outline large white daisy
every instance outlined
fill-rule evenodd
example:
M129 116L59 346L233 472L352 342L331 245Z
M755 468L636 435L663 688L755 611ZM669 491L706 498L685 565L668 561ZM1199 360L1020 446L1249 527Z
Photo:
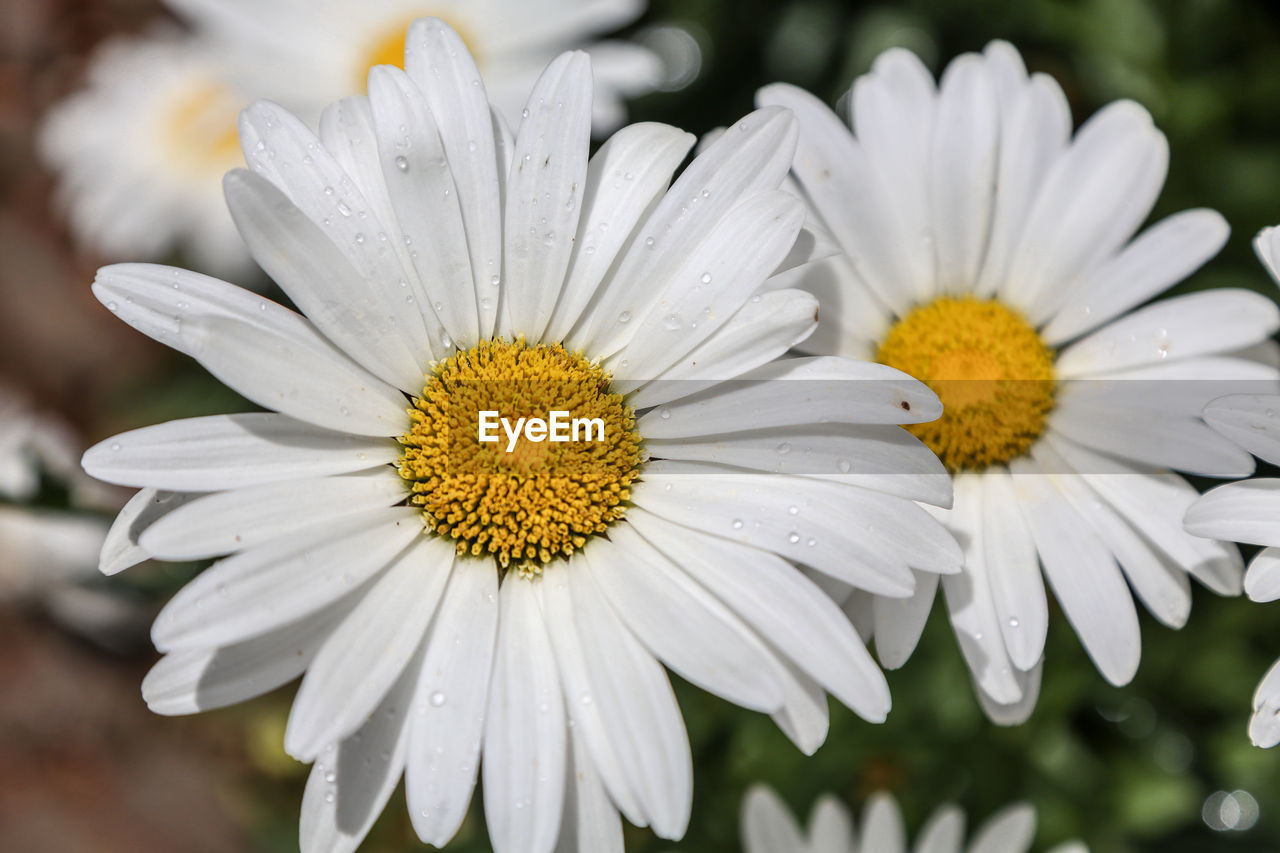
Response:
M117 39L102 46L90 61L85 88L53 107L41 125L39 140L42 157L58 175L60 200L75 237L92 250L112 258L143 257L154 259L181 248L195 265L219 275L236 276L251 268L250 260L221 199L220 176L243 163L236 134L236 116L249 98L230 83L227 50L207 40L188 36L172 28L159 28L144 36ZM272 90L263 84L257 86L259 96L272 96Z
M1244 579L1244 591L1253 601L1268 602L1280 599L1280 478L1255 478L1219 486L1202 495L1185 513L1186 529L1195 535L1264 546L1250 564ZM1280 393L1231 394L1211 402L1204 411L1205 422L1245 450L1274 465L1280 465ZM1267 748L1280 744L1280 661L1276 663L1260 682L1253 699L1253 714L1248 731L1254 744ZM1274 279L1280 284L1280 228L1273 227L1262 230L1254 241L1255 250Z
M873 793L864 806L860 828L856 829L848 808L833 797L825 796L815 804L809 819L808 832L802 830L781 798L768 786L756 785L744 797L741 820L741 831L744 853L907 853L908 849L918 853L1026 853L1031 849L1036 827L1036 813L1031 805L1017 804L1006 807L983 823L977 830L969 844L965 844L965 814L956 806L942 806L930 816L913 846L909 847L903 819L896 801L888 792ZM1051 853L1087 853L1087 847L1079 842L1069 842L1054 847Z
M513 125L517 123L529 91L546 64L564 49L583 48L591 55L595 87L593 118L597 132L613 131L625 121L625 99L652 91L662 79L662 68L656 55L640 45L622 41L593 41L594 37L629 23L645 11L646 0L167 0L168 4L202 30L216 35L241 57L240 66L287 86L284 95L298 109L317 112L336 98L364 92L369 68L381 64L400 64L406 30L412 21L428 15L447 20L463 39L480 68L491 101Z
M1144 108L1130 101L1113 102L1073 134L1067 100L1051 77L1027 73L1015 48L995 41L985 51L953 60L937 85L916 56L898 48L881 55L845 98L850 124L805 92L782 84L760 90L759 104L791 107L802 128L794 173L805 200L846 254L778 280L818 293L823 323L801 349L875 359L923 379L939 392L947 412L939 421L912 428L955 474L955 508L940 515L965 547L966 570L942 583L953 625L988 712L1000 721L1022 720L1035 704L1049 612L1043 576L1100 672L1115 685L1131 680L1141 656L1134 592L1163 624L1180 627L1190 610L1189 575L1224 596L1239 594L1241 567L1235 547L1190 537L1180 518L1197 493L1169 467L1208 476L1240 476L1253 470L1250 457L1204 425L1199 413L1217 383L1173 380L1275 380L1275 368L1235 353L1267 338L1280 324L1276 305L1257 293L1220 289L1138 306L1198 268L1221 248L1229 229L1218 213L1201 209L1174 214L1135 236L1164 183L1168 145ZM847 607L868 633L874 632L882 661L896 665L909 653L933 599L932 576L922 576L908 605L854 594Z
M915 501L948 502L950 485L937 458L896 424L938 417L937 396L895 369L838 358L776 359L816 325L814 297L788 289L753 296L773 269L793 263L803 208L779 187L791 163L797 127L787 111L768 108L746 117L667 185L694 138L664 124L629 126L588 159L592 72L584 53L560 56L539 79L514 139L493 118L477 68L453 29L431 19L410 29L405 68L375 68L368 97L343 99L324 112L318 137L282 108L259 102L242 115L241 138L251 169L226 176L227 201L252 252L303 314L208 277L147 264L105 267L93 287L100 301L137 329L189 355L245 397L273 411L176 421L108 438L85 454L85 469L108 481L142 488L112 529L102 568L113 573L141 560L224 557L177 594L156 621L152 638L167 655L144 682L144 697L158 713L188 713L243 700L305 673L287 728L286 749L314 766L303 802L304 850L353 850L404 772L412 821L423 840L443 846L464 818L482 755L485 811L496 851L621 849L619 813L665 837L680 837L689 818L692 767L684 726L663 666L738 704L769 713L802 749L813 751L826 735L826 690L869 720L883 719L890 705L885 679L838 608L794 563L884 595L910 595L916 571L958 571L959 547ZM567 442L479 442L479 411L544 418L557 409L603 422L603 438Z

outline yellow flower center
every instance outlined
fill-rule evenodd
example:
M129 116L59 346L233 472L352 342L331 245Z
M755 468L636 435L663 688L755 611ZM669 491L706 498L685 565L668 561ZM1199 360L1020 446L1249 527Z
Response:
M945 408L941 419L906 427L938 455L950 470L981 469L1013 459L1027 452L1043 431L1054 401L1053 353L1030 324L1016 312L996 301L945 297L918 307L894 325L880 345L876 359L920 379L937 393Z
M370 40L362 55L363 59L357 65L355 71L358 77L356 91L364 91L369 69L376 65L392 65L403 69L406 36L410 25L419 18L430 16L445 20L458 34L475 60L479 64L480 58L476 51L475 42L466 30L459 27L456 21L437 12L426 10L398 21L382 29Z
M512 565L521 576L539 575L545 562L569 555L621 517L643 460L641 439L636 431L634 413L620 394L609 392L609 375L578 353L569 353L560 344L529 346L522 340L484 342L437 365L410 411L411 428L400 440L404 450L398 469L411 488L410 504L421 507L427 527L454 540L459 554L492 555L504 569ZM556 412L562 413L560 437L533 425L540 420L545 428Z
M169 141L177 158L193 169L222 173L240 164L241 147L239 143L237 122L239 112L243 105L231 89L220 83L209 81L193 86L171 105L167 123Z

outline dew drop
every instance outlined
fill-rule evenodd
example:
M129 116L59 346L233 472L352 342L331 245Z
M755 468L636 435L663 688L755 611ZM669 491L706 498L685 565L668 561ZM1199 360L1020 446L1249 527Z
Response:
M731 525L733 529L738 530L744 526L744 522L740 519L734 519Z
M800 536L797 532L793 531L788 535L788 542L792 544L797 544L800 540Z
M790 443L786 442L783 442L776 446L776 452L779 454L786 454L790 452L792 448Z
M631 311L622 311L618 316L618 322L623 324L627 323L631 320L632 316Z
M1008 621L1009 626L1013 628L1018 628L1020 624L1019 619L1015 617L1011 617Z
M442 707L446 702L446 697L444 693L436 690L435 692L431 693L429 698L430 704L434 707Z
M679 330L682 326L682 322L680 316L677 314L669 314L664 319L663 325L666 330L672 331Z
M351 214L351 209L344 201L339 201L337 205L337 209L340 214L345 217L349 217Z
M489 282L491 286L498 286L500 283L500 277L497 275L491 275Z
M112 451L118 451L121 449L121 445L118 443L113 443L109 446Z
M354 235L354 241L357 245L361 245L365 242L366 238L363 233L358 233Z
M326 186L322 189L325 196L332 196L336 190L331 186Z
M659 411L659 417L664 420L668 420L671 416L670 409L664 408Z
M652 249L656 242L653 237L648 237L645 241L645 246Z
M798 506L793 505L788 507L788 513L793 516L798 514L799 510Z
M334 802L334 794L331 792L326 792L324 799L326 803L331 804Z
M712 275L708 272L706 272L702 275L700 280L702 284L709 284L712 280Z
M851 469L851 464L849 460L843 458L838 460L837 467L841 473L849 473Z
M817 539L810 537L805 544L809 547L814 547L817 543Z
M118 304L114 301L109 301L107 305L108 310L114 312L118 310Z
M331 770L325 774L324 779L329 784L336 784L336 773Z
M394 160L395 165L398 170L402 172L407 172L409 169L409 163L406 157L402 156L397 156Z

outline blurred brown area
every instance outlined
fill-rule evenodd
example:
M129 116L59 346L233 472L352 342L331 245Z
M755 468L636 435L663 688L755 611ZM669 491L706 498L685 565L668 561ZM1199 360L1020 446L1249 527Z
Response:
M222 733L198 721L161 719L148 711L138 691L150 654L124 658L109 655L67 634L36 613L0 606L0 813L0 851L45 852L187 851L209 853L245 850L234 791L246 764L240 741L224 742ZM40 407L63 415L95 439L102 428L90 421L125 379L149 375L164 365L165 351L115 319L93 299L88 286L102 260L76 249L60 217L52 178L39 163L34 138L41 118L51 105L82 83L87 57L104 38L140 30L162 12L158 0L0 0L0 381L15 386Z
M34 140L39 121L51 105L82 84L87 59L96 45L114 35L137 32L162 13L158 0L0 0L0 380L23 389L39 406L61 413L95 439L102 430L88 421L125 378L144 376L166 357L162 349L113 318L92 296L88 287L103 260L76 249L59 214L52 177L41 167Z
M236 782L248 771L238 743L225 743L204 719L167 720L154 716L140 699L139 686L146 664L108 656L31 615L3 609L0 618L0 752L0 850L30 853L136 853L140 851L183 851L189 853L243 851L247 846L237 822Z

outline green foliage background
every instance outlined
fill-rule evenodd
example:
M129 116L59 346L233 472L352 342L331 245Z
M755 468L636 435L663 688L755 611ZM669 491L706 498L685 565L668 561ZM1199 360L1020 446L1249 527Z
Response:
M1113 689L1097 674L1059 611L1052 616L1042 699L1029 724L1004 730L984 721L939 602L916 656L890 679L895 706L886 725L869 725L833 703L831 735L816 756L806 759L761 715L744 712L684 684L676 685L695 754L695 800L692 824L684 842L675 846L628 826L628 851L737 851L741 795L756 780L771 783L801 816L826 791L858 808L869 792L884 788L898 796L913 834L934 806L952 800L967 809L972 826L1012 800L1026 799L1040 810L1037 849L1068 838L1083 838L1096 853L1175 853L1280 850L1280 753L1253 749L1245 733L1253 687L1280 651L1277 608L1220 599L1198 588L1189 625L1179 633L1143 618L1143 663L1133 685ZM1233 235L1222 255L1178 290L1237 285L1275 295L1275 287L1253 257L1249 242L1260 227L1280 221L1280 7L1260 0L918 0L896 4L841 3L834 0L657 0L628 33L671 22L693 32L702 49L703 72L688 88L646 97L632 104L633 119L666 121L699 133L730 123L750 109L756 88L779 79L802 85L832 103L883 49L896 44L912 48L937 72L951 57L1002 37L1020 48L1031 70L1051 73L1066 89L1077 124L1111 99L1133 98L1149 108L1171 145L1170 175L1154 216L1201 205L1218 209L1232 222ZM261 851L296 850L297 810L306 771L278 750L292 688L252 704L211 714L208 724L240 742L257 770L229 795ZM118 397L121 408L102 417L128 426L174 417L240 408L240 403L192 366L175 363L170 378ZM1260 803L1260 821L1248 832L1214 832L1200 818L1204 798L1219 790L1248 789ZM363 849L372 852L419 849L398 793ZM450 850L467 853L489 850L479 800ZM151 595L164 596L185 574L170 570L150 579Z

